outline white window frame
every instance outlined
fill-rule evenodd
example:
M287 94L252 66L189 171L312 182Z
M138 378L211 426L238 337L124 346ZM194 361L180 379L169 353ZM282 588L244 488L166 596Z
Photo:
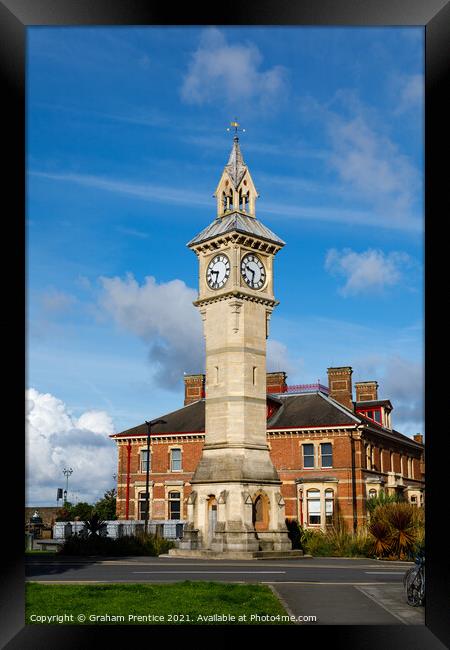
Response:
M334 457L334 453L333 442L328 440L323 440L318 443L319 444L320 462L320 468L323 469L329 469L333 468ZM323 464L322 445L325 445L323 444L328 444L331 446L331 465L324 466ZM325 456L329 456L330 454L325 454Z
M147 447L141 447L139 450L139 469L141 474L145 474L147 470L143 468L143 463L144 465L143 457L142 459L143 453L147 453ZM151 450L150 448L148 455L149 461L150 459L149 468L149 472L151 472Z
M307 510L306 514L307 524L310 527L321 527L322 523L322 510L321 503L322 499L321 490L316 488L309 488L306 492L306 506ZM318 502L319 506L318 513L314 511L313 516L317 517L318 515L319 521L311 524L310 519L310 501ZM313 492L315 493L315 497L310 497L309 494Z
M334 521L335 498L335 491L331 488L326 488L324 491L325 518L325 525L333 525ZM331 523L326 520L330 513L327 512L327 503L331 503ZM326 495L331 493L331 497Z
M316 468L316 445L312 442L304 441L301 443L302 465L302 469L307 470L312 470ZM312 446L313 450L312 459L313 457L313 465L311 466L305 466L305 461L304 446L308 445ZM307 458L311 458L311 454L310 453L307 457Z
M183 472L183 448L179 446L174 446L169 449L169 456L170 472L175 473L179 473ZM179 451L180 453L179 464L180 462L180 468L178 469L174 469L173 464L174 460L173 459L173 452L175 451Z

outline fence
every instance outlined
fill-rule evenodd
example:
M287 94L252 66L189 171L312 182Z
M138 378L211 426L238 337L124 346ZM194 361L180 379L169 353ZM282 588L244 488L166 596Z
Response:
M144 520L114 520L106 522L106 535L111 538L116 538L128 535L133 535L143 533L145 524ZM174 540L183 538L183 529L186 522L181 520L167 520L163 521L148 521L148 532L165 538ZM74 521L70 522L56 522L53 527L53 538L58 539L64 539L68 537L72 534L77 534L83 531L85 527L83 521Z

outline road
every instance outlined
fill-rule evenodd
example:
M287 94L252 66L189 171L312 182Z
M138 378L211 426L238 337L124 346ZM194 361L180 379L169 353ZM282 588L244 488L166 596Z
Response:
M402 581L404 573L412 565L402 562L389 562L365 559L325 558L303 558L295 560L225 561L190 560L178 558L133 558L99 559L26 556L26 572L27 580L51 583L134 583L138 582L167 583L188 580L200 580L267 584L278 595L288 612L296 616L313 615L317 617L317 621L303 624L344 624L419 625L424 624L424 608L410 608L404 601Z

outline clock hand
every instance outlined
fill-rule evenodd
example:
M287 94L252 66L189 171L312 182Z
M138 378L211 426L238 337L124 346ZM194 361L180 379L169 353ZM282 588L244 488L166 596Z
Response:
M254 281L255 273L255 271L248 266L247 265L246 270L251 272L252 274L252 282Z

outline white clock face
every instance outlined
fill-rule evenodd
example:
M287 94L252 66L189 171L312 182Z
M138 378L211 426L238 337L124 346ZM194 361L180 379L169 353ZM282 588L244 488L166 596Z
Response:
M249 253L244 256L241 261L241 274L248 286L254 289L260 289L264 286L266 278L266 273L264 265L258 256Z
M230 263L228 257L222 254L218 254L210 261L207 268L206 277L208 285L211 289L219 289L223 287L227 281L230 274Z

